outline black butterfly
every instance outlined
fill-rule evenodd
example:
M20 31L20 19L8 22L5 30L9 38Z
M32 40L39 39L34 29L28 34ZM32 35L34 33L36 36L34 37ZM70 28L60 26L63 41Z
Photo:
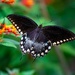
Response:
M9 15L7 17L16 28L21 35L22 35L20 44L22 52L25 53L30 53L32 56L37 57L43 56L48 53L48 52L51 48L52 46L61 44L65 42L72 41L70 40L75 40L75 34L70 31L57 26L48 26L42 27L42 25L38 26L34 21L27 17L13 14Z

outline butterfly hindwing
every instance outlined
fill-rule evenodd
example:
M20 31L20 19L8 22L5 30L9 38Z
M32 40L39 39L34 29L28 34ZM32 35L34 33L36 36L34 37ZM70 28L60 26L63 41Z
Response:
M52 44L54 45L58 45L63 43L66 42L70 41L75 39L75 34L70 31L57 26L45 26L44 28L43 26L43 31L44 35L48 38L47 39L51 40Z
M24 32L31 31L37 27L37 25L34 21L27 17L13 14L9 15L7 17L16 28L20 33L20 31Z

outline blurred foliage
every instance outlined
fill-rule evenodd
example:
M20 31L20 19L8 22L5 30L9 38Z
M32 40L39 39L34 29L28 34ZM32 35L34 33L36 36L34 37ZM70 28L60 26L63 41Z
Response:
M16 36L12 34L9 35L3 34L3 36L0 36L0 37L2 41L0 41L0 75L66 75L68 74L65 74L65 73L58 55L57 54L55 50L55 48L52 48L50 52L46 55L44 57L38 58L33 62L34 59L29 55L27 54L23 56L21 52L19 43L20 41L20 36ZM46 9L44 9L48 11L49 18L51 19L49 19L45 18L41 9L41 2L38 0L32 0L34 1L34 5L30 7L28 7L22 4L21 1L22 0L17 0L13 3L15 4L10 5L5 3L0 3L0 22L1 24L3 20L7 15L12 14L19 14L30 17L31 18L36 22L39 24L43 24L43 26L50 25L56 25L61 26L70 30L74 32L75 34L75 0L46 0L50 2L46 3ZM75 41L71 41L73 42L66 43L60 46L59 45L59 50L61 51L64 56L64 60L65 59L71 73L70 75L75 75ZM6 19L5 18L5 23L8 25L11 23ZM41 0L42 2L45 0ZM61 60L64 61L62 58ZM20 59L21 57L21 61Z

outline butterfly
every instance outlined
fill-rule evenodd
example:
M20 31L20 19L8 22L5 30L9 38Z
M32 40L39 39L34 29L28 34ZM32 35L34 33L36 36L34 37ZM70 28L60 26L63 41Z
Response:
M40 57L45 55L50 51L51 47L55 45L59 45L66 42L73 40L75 40L75 34L72 32L68 30L58 26L44 26L43 28L42 24L38 26L38 24L36 23L31 19L25 16L18 15L14 14L11 14L7 16L8 20L13 24L21 35L22 35L20 43L21 50L23 54L28 53L30 54L34 57Z

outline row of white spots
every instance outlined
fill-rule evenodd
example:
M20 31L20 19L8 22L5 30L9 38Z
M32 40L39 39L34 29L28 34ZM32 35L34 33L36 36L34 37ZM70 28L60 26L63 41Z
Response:
M8 16L8 18L13 24L21 35L23 34L23 33L16 23L10 18Z
M35 51L32 50L31 52L35 58L36 56L40 57L38 56L44 56L44 52L40 52L42 53L40 54L41 53L35 54ZM30 49L25 50L23 45L21 45L21 48L24 53L28 52L29 53L30 53ZM46 53L49 51L46 49L45 52ZM33 49L33 47L30 48ZM22 44L22 43L21 42L21 44Z
M29 49L25 50L23 44L24 41L22 40L28 38L26 36L23 38L22 36L21 41L20 45L21 43L21 48L24 53L31 53L34 57L38 56L36 57L44 56L47 52L48 54L48 52L51 48L52 47L47 45L49 44L45 43L45 46L48 46L48 49L45 50L45 52L38 53L36 54L34 50L33 51L34 47L32 47Z
M49 49L51 49L51 46L49 46L48 45L47 43L43 44L46 46L48 46L48 50L47 48L45 51L46 52L36 53L34 52L36 51L31 51L31 52L35 58L37 55L37 57L44 56L47 52L48 54ZM32 46L32 48L33 48L33 47Z
M45 46L43 47L47 46L49 47L44 51L46 52L37 53L39 54L34 54L35 58L37 55L38 57L43 56L48 53L48 52L51 48L51 46L48 46L48 42L49 43L51 44L51 41L49 41L43 45Z
M70 41L75 39L75 37L72 37L72 38L61 40L53 43L53 45L58 45L63 43L64 42Z
M30 50L29 49L25 50L24 48L24 44L23 46L24 42L24 39L27 40L23 37L22 36L20 44L21 46L22 51L25 53L30 52ZM27 37L26 34L25 37Z
M38 57L46 55L44 54L49 52L48 51L46 48L45 53L43 52L36 54L33 55L34 57L38 56Z
M26 33L24 34L25 36L21 38L21 42L20 45L21 43L21 48L24 53L30 53L30 49L31 51L31 53L34 54L35 52L31 50L35 49L32 47L29 49L25 50L23 45L24 41L23 42L24 38L26 41L27 37L26 35L28 35Z

